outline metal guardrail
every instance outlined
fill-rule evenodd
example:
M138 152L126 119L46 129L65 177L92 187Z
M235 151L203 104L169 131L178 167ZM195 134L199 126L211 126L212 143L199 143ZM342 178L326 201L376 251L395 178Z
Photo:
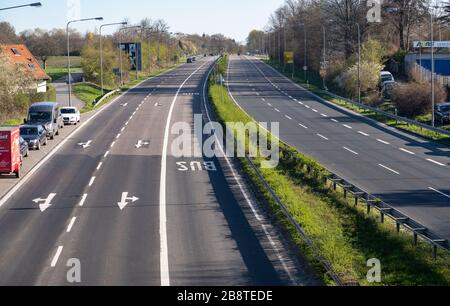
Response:
M295 228L297 232L303 239L306 243L313 251L320 262L324 268L326 272L331 278L338 286L347 286L348 284L346 283L333 271L331 263L324 258L320 253L319 249L315 245L313 241L307 234L304 230L302 226L297 222L287 208L267 181L252 160L246 155L246 159L249 163L264 186L270 193L272 197L278 205L289 222Z
M122 90L120 89L116 89L108 93L99 99L100 100L96 102L94 106L94 109L98 107L104 100L113 95L116 94Z
M322 90L320 91L337 99L345 101L345 102L363 109L374 112L400 122L406 122L407 124L414 125L418 126L424 129L450 136L450 131L438 128L413 120L407 118L392 114L370 106L360 103L351 100L340 96L328 91ZM317 98L324 102L328 103L332 103L310 91L309 92Z
M450 247L449 242L408 216L402 213L390 205L378 198L353 185L335 174L331 174L325 179L332 183L334 191L339 186L343 189L345 198L347 199L349 193L354 197L356 207L361 202L365 203L367 207L367 213L369 214L373 208L380 212L381 222L384 223L386 217L390 218L397 224L397 232L400 232L401 227L413 233L414 239L414 244L417 245L419 237L429 242L433 247L433 255L436 260L437 256L437 252L438 248L442 249L450 253Z

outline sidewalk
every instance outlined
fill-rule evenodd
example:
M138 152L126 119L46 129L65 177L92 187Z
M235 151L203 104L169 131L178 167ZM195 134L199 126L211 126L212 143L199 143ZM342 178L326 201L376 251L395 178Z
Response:
M67 81L67 75L55 81L51 84L56 90L56 99L60 106L69 106L69 91ZM85 103L72 94L72 106L79 108L77 109L81 109L84 107ZM81 78L82 74L80 73L72 73L72 76L74 84L81 81Z

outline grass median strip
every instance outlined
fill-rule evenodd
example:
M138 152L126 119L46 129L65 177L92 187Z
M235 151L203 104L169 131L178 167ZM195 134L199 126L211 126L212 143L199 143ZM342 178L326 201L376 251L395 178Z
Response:
M328 172L313 160L292 148L281 144L280 165L274 169L260 169L262 175L288 209L296 221L301 225L323 257L330 262L333 270L346 283L358 283L362 285L450 285L450 255L440 251L437 261L433 259L430 244L420 241L418 246L413 246L412 234L402 231L397 234L395 223L388 220L383 225L379 221L379 216L374 212L367 216L365 207L354 206L353 200L345 199L342 192L334 191L325 184L323 178ZM289 224L269 192L264 186L246 159L240 159L243 169L260 199L268 205L278 221L286 230L326 284L333 284L326 274L313 251ZM210 100L218 120L222 122L240 122L247 123L253 120L235 104L224 87L211 82L209 89ZM368 268L366 263L373 258L381 260L382 282L378 284L369 283L367 279ZM221 59L220 71L224 76L226 69L226 59ZM254 159L255 163L258 167L263 159Z

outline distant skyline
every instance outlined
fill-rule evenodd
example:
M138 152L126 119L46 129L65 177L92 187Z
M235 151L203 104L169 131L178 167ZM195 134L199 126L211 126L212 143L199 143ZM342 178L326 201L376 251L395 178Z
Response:
M192 34L210 34L221 33L238 41L245 41L249 32L254 29L262 29L267 25L270 15L283 4L285 0L200 0L178 1L174 0L154 1L130 0L126 1L112 0L41 0L43 7L39 8L24 8L0 12L0 21L10 22L18 32L29 29L40 28L45 29L64 28L68 18L78 17L85 18L101 16L105 18L104 23L120 22L127 19L132 23L136 23L147 17L153 20L163 19L169 24L171 32L182 32ZM102 22L78 23L74 28L81 32L92 31L97 28ZM1 2L0 7L5 7L35 2L40 0L7 0Z

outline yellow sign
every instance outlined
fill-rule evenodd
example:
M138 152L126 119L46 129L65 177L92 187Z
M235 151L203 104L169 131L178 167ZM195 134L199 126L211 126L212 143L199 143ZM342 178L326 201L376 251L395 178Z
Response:
M294 52L284 52L284 63L287 64L293 64L294 62Z

